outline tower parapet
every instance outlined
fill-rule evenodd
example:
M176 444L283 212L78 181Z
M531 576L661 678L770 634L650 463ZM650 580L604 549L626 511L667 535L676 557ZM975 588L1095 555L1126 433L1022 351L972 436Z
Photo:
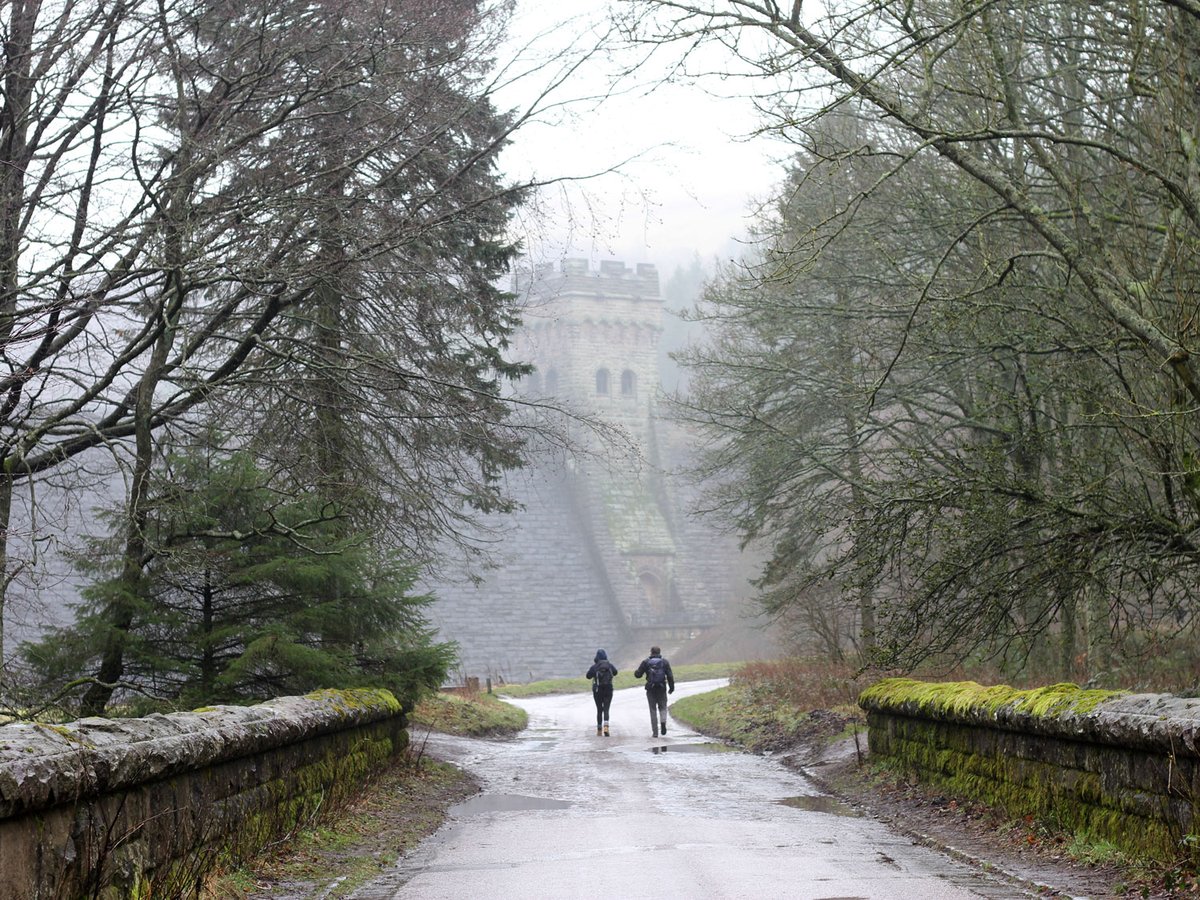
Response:
M512 291L528 299L527 326L536 327L541 322L566 316L575 321L605 318L637 322L661 329L661 299L658 270L654 264L639 263L631 268L621 261L605 260L595 269L584 258L566 258L558 264L545 263L517 272L513 277Z
M523 328L516 338L518 355L534 363L537 371L529 387L533 394L543 393L618 420L645 420L659 387L658 351L663 315L658 272L655 265L642 263L631 267L620 261L603 261L593 268L585 258L567 258L556 265L548 263L516 273L512 288L525 298Z

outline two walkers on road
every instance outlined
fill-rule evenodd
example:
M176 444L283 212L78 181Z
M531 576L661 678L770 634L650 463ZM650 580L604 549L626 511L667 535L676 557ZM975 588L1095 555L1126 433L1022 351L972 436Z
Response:
M633 675L637 678L646 677L645 689L650 713L653 736L665 735L667 731L667 694L673 693L675 685L673 673L669 662L664 658L658 646L653 646L648 657L641 662ZM609 736L609 713L613 692L613 678L617 673L617 669L608 659L605 650L599 649L585 677L592 679L593 695L597 712L597 735Z

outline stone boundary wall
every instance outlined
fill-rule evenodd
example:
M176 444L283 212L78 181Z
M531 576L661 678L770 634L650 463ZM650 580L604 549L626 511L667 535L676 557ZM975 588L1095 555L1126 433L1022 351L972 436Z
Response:
M1103 840L1137 856L1172 862L1196 851L1197 801L1200 796L1200 700L1160 694L1122 694L1082 690L1073 685L1058 685L1028 692L1000 686L986 688L971 682L935 685L903 679L888 679L865 690L858 703L867 711L869 748L872 756L949 791L1002 807L1011 815L1048 817L1088 839Z
M406 719L396 699L387 690L325 690L302 697L287 697L250 707L223 706L135 719L88 718L64 725L18 724L0 725L0 900L81 897L196 896L195 887L211 865L247 857L328 807L350 797L370 774L380 769L407 747Z

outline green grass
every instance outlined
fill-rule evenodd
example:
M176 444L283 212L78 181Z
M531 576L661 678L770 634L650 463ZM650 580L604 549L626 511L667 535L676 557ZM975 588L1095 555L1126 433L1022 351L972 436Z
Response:
M1126 854L1109 841L1077 835L1073 835L1070 843L1067 848L1067 853L1075 860L1085 865L1092 866L1105 864L1130 865L1131 861Z
M713 691L694 695L673 701L671 708L672 715L687 723L696 730L707 735L727 736L730 730L725 724L726 712L730 692L730 688L721 688Z
M672 715L704 734L713 735L735 743L753 753L791 747L819 729L807 711L786 703L765 703L755 698L753 692L736 683L727 687L675 701L671 706Z
M498 693L513 697L528 697L572 693L587 692L591 690L591 684L588 679L581 677L538 681L525 684L506 684L494 688ZM741 665L740 662L673 666L672 670L677 683L682 682L728 677ZM619 689L644 685L644 679L634 679L632 675L633 668L621 670L614 680L614 688Z
M524 729L528 723L525 711L494 696L484 693L462 694L441 692L427 697L420 701L409 717L410 724L423 726L439 732L467 736L512 735Z

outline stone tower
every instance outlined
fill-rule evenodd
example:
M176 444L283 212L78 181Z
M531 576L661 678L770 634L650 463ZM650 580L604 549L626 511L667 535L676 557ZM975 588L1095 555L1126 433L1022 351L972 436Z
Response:
M664 324L656 266L603 262L594 270L585 259L570 259L517 274L513 288L527 300L523 326L515 338L516 357L533 363L536 370L521 387L526 398L542 398L612 426L620 438L560 463L538 463L510 478L510 489L523 504L502 542L499 564L480 586L429 585L438 599L432 612L442 638L458 641L464 676L485 675L508 681L582 674L596 647L606 647L619 666L641 657L652 642L677 649L704 632L745 589L738 582L737 545L688 516L691 487L667 474L686 464L689 436L655 416L659 388L658 347Z
M662 331L662 307L656 266L641 263L632 271L621 262L603 261L598 271L590 271L586 260L567 259L558 272L548 265L516 275L513 289L529 300L524 329L517 336L518 357L533 361L537 369L528 389L575 403L625 426L646 421L659 383L657 350Z

